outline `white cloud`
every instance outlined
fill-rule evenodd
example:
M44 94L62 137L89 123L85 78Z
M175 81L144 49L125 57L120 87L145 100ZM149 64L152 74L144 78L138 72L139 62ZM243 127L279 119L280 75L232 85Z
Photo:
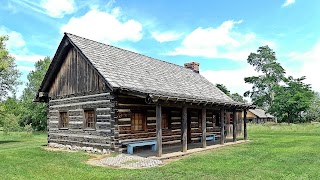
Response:
M320 65L320 60L319 56L320 48L320 41L314 45L311 49L305 52L292 52L288 54L289 59L291 59L293 63L298 62L302 62L302 66L298 68L293 69L289 67L287 67L288 71L287 73L288 75L292 75L296 78L303 76L307 76L305 82L312 85L313 90L320 92L320 83L319 79L320 75L319 69Z
M282 5L282 7L286 7L295 3L295 0L286 0Z
M74 0L42 0L40 6L45 10L46 14L52 17L59 18L65 17L63 16L66 14L72 14L75 10L75 5Z
M178 55L199 56L209 58L225 58L233 60L242 61L246 60L250 52L256 51L257 47L264 45L268 43L271 47L276 45L271 41L265 40L259 37L254 33L241 33L234 30L235 25L242 23L241 19L240 21L225 21L219 26L215 28L212 27L206 28L199 27L189 34L182 42L181 46L176 48L173 52L166 53L169 55Z
M121 12L119 8L115 8L110 11L101 11L97 9L92 9L84 15L80 17L72 17L67 24L63 25L60 30L63 32L68 32L102 42L107 43L116 42L125 40L134 41L139 41L142 37L142 25L138 21L131 19L126 21L122 21Z
M31 52L30 52L26 46L27 45L21 33L14 31L11 30L3 26L1 26L0 29L0 35L7 35L9 36L9 40L6 42L6 46L12 56L15 57L16 61L26 62L30 62L33 63L39 60L44 58L44 56L38 55Z
M21 34L15 31L11 31L7 28L3 26L1 26L0 29L0 33L1 37L3 35L7 35L9 36L9 40L6 43L7 48L10 49L14 49L23 47L26 44Z
M43 56L35 54L28 52L24 52L26 53L14 54L16 53L11 54L15 57L16 61L27 62L33 63L45 58L45 56Z
M247 84L244 82L244 78L247 77L251 76L258 75L251 66L248 65L247 67L241 69L231 70L211 70L201 71L200 73L207 79L214 84L218 84L217 83L225 85L231 93L237 93L241 95L243 95L245 91L251 90L252 86L253 85Z
M60 18L65 17L63 16L67 14L71 14L76 11L74 0L40 0L36 1L32 0L11 0L16 4L32 10L38 13L40 13L56 18Z
M153 32L151 33L153 38L157 40L158 42L162 43L164 42L175 41L179 39L183 36L184 33L170 32Z

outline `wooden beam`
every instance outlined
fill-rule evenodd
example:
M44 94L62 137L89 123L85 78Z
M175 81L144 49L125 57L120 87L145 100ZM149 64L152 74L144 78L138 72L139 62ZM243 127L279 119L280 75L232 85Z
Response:
M187 152L187 108L185 105L182 109L182 131L181 129L182 133L182 152Z
M202 109L202 117L201 115L202 119L202 147L205 148L206 148L206 109L204 106Z
M247 111L245 108L244 113L244 140L247 140Z
M223 146L225 138L224 133L225 115L225 110L226 109L222 108L220 110L220 144L222 144Z
M161 157L162 155L162 130L161 126L162 114L161 104L158 103L156 106L156 132L157 142L156 149L157 157Z
M236 138L237 133L236 133L237 119L237 113L235 108L233 111L233 142L236 142L237 140L237 136Z

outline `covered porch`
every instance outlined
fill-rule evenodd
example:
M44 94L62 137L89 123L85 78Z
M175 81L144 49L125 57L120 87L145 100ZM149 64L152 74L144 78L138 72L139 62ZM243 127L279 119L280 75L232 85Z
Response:
M181 155L186 154L193 149L204 148L202 149L207 149L207 146L221 145L232 142L234 145L237 141L237 123L236 119L238 119L237 115L240 107L239 105L235 105L227 107L223 106L219 106L219 112L218 116L217 116L219 120L220 130L218 141L208 142L207 139L208 134L207 132L207 109L211 108L204 105L201 108L201 116L199 116L199 120L201 120L201 143L190 143L190 133L188 133L188 129L191 125L189 124L188 117L188 106L182 106L181 133L181 145L180 147ZM162 157L165 151L170 152L170 150L174 150L175 153L180 151L175 147L163 149L162 140L162 130L161 126L162 114L162 105L161 101L156 103L156 151L155 153L156 157ZM244 113L243 122L243 140L246 141L247 139L247 107L242 109ZM229 121L226 121L227 110L232 110L232 138L225 138L229 135L225 128L230 128L230 117ZM226 122L228 122L229 126L226 126Z
M119 147L119 151L124 153L135 154L140 153L142 148L147 150L140 154L142 156L152 156L161 157L165 154L173 152L180 152L186 154L193 149L201 148L205 149L212 145L218 146L231 142L235 143L239 140L247 140L247 119L246 114L248 109L253 107L250 105L235 102L225 103L220 102L204 101L164 97L160 96L149 96L143 98L132 95L122 94L117 97L116 123L118 123L117 130L115 137L115 144ZM242 112L246 115L242 118ZM210 141L214 138L214 142Z
M238 144L242 144L247 142L249 141L242 138L234 142L232 138L227 138L224 144L220 144L220 141L207 141L207 145L204 149L201 143L194 143L188 144L188 148L187 152L185 152L181 151L181 145L168 146L164 146L162 149L162 153L164 153L160 156L161 157L157 156L157 152L150 151L150 148L139 149L138 151L133 154L137 156L143 157L162 160L165 159L175 158L184 156L199 152L207 151L221 148Z

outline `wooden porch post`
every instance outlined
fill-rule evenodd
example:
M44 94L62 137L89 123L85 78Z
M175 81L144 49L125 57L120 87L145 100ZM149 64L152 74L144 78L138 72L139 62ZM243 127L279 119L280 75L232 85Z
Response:
M156 130L157 140L156 151L157 157L161 157L162 155L162 130L161 125L162 117L162 113L161 104L158 103L156 106Z
M206 148L206 109L204 106L202 109L202 117L201 115L202 119L202 147L205 148Z
M223 146L225 138L224 135L224 126L225 112L224 108L221 108L220 111L220 126L221 124L220 131L220 144L222 144Z
M233 111L233 142L236 142L237 140L236 135L237 135L236 131L236 127L237 123L236 124L237 120L237 113L235 108Z
M247 140L247 111L245 108L244 113L244 140Z
M182 109L182 152L187 152L187 107L183 106Z

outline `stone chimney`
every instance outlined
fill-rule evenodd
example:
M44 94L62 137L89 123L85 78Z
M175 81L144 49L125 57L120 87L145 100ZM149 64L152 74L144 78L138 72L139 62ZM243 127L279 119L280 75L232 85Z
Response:
M186 63L185 62L184 67L192 70L197 73L199 73L199 63L195 62L189 62L191 63Z

